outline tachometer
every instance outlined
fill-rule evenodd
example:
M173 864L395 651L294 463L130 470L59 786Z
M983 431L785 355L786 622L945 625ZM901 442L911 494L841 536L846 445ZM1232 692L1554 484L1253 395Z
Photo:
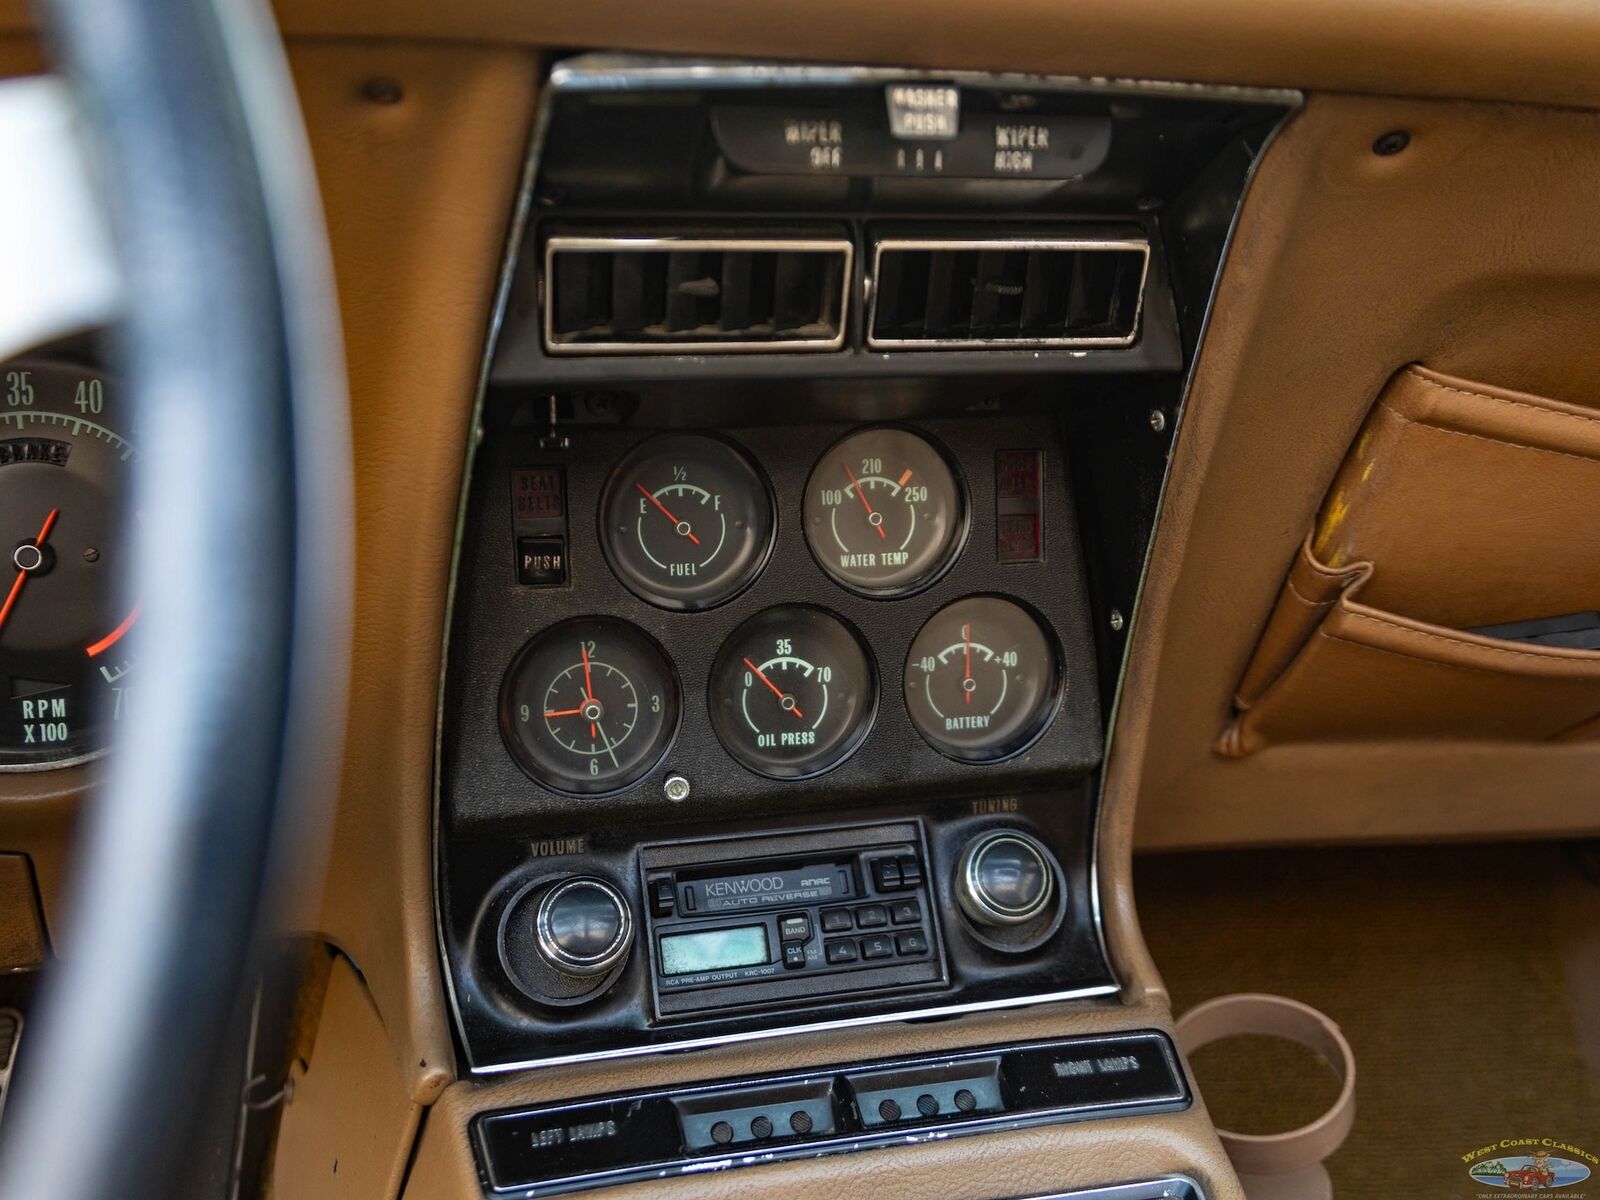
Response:
M676 730L679 710L679 685L672 667L652 638L630 624L605 617L567 621L537 636L522 649L510 667L502 691L501 726L509 749L528 773L551 788L584 796L616 791L638 782L657 764Z
M114 586L122 556L120 507L128 463L138 456L133 444L114 427L118 417L112 386L99 370L46 359L12 361L0 367L0 769L34 769L73 762L101 750L109 739L110 725L126 711L130 663L124 638L137 620L137 605L118 595Z
M827 451L810 474L803 501L804 533L813 555L827 573L849 589L871 596L895 596L914 591L935 580L953 562L965 530L964 496L949 460L926 439L905 429L876 426L850 435Z
M727 751L753 771L772 778L793 779L819 774L839 764L859 746L871 724L876 702L876 678L870 660L858 637L841 620L822 610L805 606L787 606L766 610L738 627L724 644L713 667L709 685L712 726Z

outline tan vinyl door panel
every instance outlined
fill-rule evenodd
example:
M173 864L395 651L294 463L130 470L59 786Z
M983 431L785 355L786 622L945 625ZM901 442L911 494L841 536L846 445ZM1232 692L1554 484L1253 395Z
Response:
M1110 761L1108 803L1114 811L1137 802L1137 844L1158 847L1296 840L1554 834L1600 830L1600 746L1477 744L1446 740L1271 747L1247 760L1225 761L1212 747L1231 714L1230 698L1305 534L1372 403L1392 373L1414 360L1454 375L1576 403L1600 398L1600 240L1593 235L1596 194L1600 194L1600 117L1584 112L1318 96L1313 98L1270 148L1246 202L1192 385L1139 613ZM1373 139L1393 128L1411 132L1411 147L1389 159L1372 154Z

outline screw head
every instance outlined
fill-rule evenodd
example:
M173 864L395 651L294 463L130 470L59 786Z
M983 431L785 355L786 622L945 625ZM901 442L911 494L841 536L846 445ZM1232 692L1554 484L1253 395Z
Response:
M667 777L663 784L663 792L668 800L675 803L685 801L691 793L691 784L687 778L678 774L674 774Z
M370 103L387 106L397 104L403 99L404 93L402 85L392 77L379 76L368 79L362 86L361 95Z
M1409 144L1410 136L1408 132L1403 130L1393 130L1383 134L1376 139L1372 146L1372 152L1380 156L1393 156L1404 150Z
M1155 409L1150 412L1148 420L1151 428L1156 433L1162 432L1166 429L1167 423L1167 419L1165 413L1159 409Z
M1118 632L1122 631L1125 625L1125 620L1124 616L1119 609L1113 609L1110 614L1109 619L1109 623L1112 630Z

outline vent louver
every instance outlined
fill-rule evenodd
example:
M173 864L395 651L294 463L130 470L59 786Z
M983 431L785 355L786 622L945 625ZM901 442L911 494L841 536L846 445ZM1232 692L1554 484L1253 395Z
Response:
M613 354L814 351L836 350L843 345L853 245L843 239L653 238L557 236L546 241L545 327L547 351L554 354Z
M1147 241L1134 239L887 239L876 242L873 300L868 340L872 348L923 348L927 349L1127 346L1136 341L1150 249Z

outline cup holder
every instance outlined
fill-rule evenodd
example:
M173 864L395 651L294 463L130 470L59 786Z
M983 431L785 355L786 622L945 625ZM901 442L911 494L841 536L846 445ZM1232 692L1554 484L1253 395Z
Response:
M1332 1200L1332 1185L1323 1163L1345 1140L1354 1122L1356 1066L1351 1047L1336 1024L1323 1013L1298 1001L1276 995L1247 993L1221 996L1194 1007L1175 1023L1176 1039L1185 1059L1204 1046L1231 1037L1249 1035L1273 1037L1295 1042L1317 1052L1332 1068L1342 1083L1336 1101L1320 1117L1294 1130L1276 1134L1243 1134L1217 1128L1217 1136L1236 1170L1249 1200Z

